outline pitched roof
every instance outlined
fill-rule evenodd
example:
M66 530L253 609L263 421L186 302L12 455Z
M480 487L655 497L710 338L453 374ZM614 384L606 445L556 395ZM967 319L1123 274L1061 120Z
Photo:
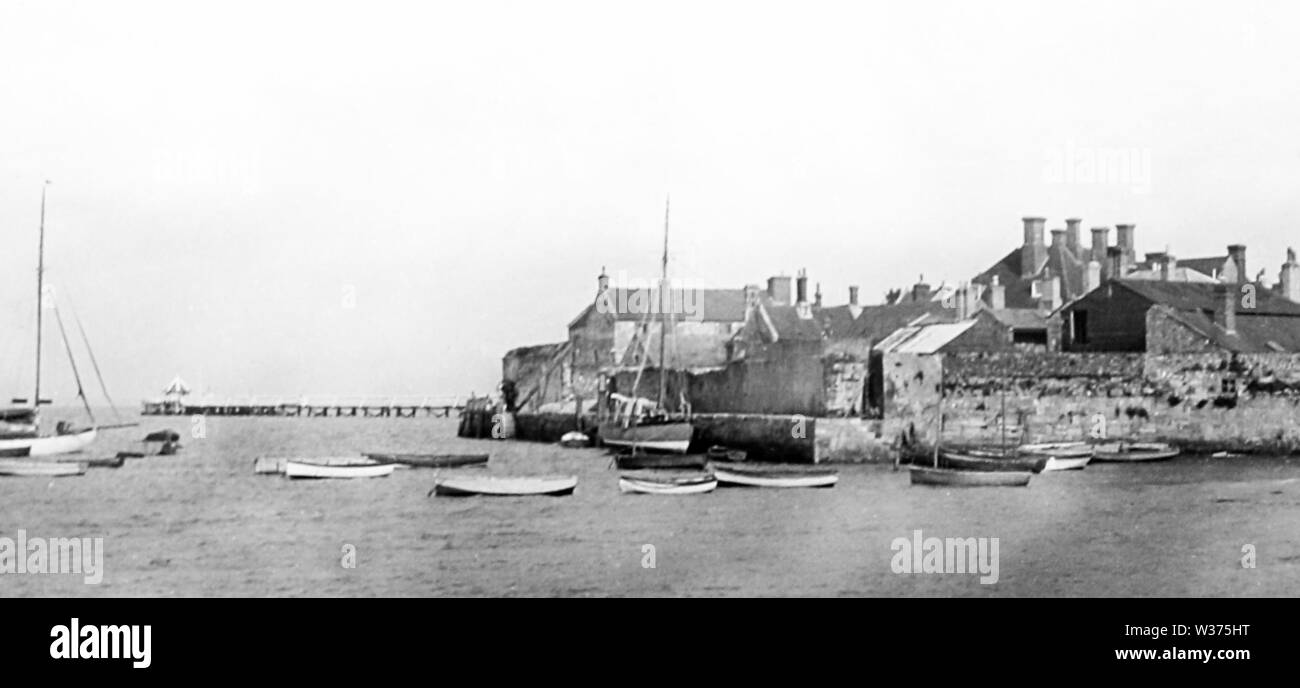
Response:
M1033 282L1041 277L1047 269L1060 279L1060 297L1062 301L1068 301L1082 295L1086 262L1081 257L1076 255L1064 244L1046 246L1046 262L1030 277L1021 277L1022 253L1019 246L971 280L976 283L990 285L994 276L1005 289L1005 306L1009 308L1036 308L1039 300L1033 296ZM984 300L988 300L989 294L986 290Z
M903 327L890 334L874 347L877 351L893 353L914 353L925 354L934 353L963 333L975 324L974 318L958 322L940 323Z
M1195 258L1177 259L1177 266L1189 268L1212 278L1217 276L1215 272L1221 272L1225 262L1231 258L1226 256Z
M980 312L985 312L1002 324L1014 330L1032 330L1045 329L1047 325L1046 319L1038 310L1029 308L1015 308L997 309L985 308Z
M1222 309L1224 284L1218 283L1186 282L1120 279L1109 282L1132 291L1152 302L1170 306L1179 310L1218 311ZM1239 315L1300 315L1300 306L1268 290L1255 287L1255 306L1249 309L1238 304L1237 311ZM1226 285L1229 290L1235 289L1236 285ZM1238 293L1234 298L1243 298L1244 294Z
M1276 315L1238 314L1235 320L1235 332L1229 333L1201 311L1187 310L1176 311L1169 308L1166 313L1208 339L1217 346L1228 350L1243 353L1300 352L1300 315Z

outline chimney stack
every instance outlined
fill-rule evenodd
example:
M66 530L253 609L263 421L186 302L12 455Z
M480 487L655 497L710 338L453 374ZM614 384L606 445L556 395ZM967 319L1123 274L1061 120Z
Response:
M1228 245L1229 255L1235 266L1236 272L1236 283L1244 283L1250 281L1246 268L1246 259L1245 255L1246 249L1245 245L1238 244Z
M1086 294L1097 288L1101 283L1101 264L1094 260L1089 260L1086 264L1083 277L1083 293Z
M1001 310L1006 308L1005 299L1005 285L1000 284L998 276L994 275L989 286L990 300L990 307L995 310Z
M1286 261L1282 266L1279 277L1281 296L1295 303L1300 303L1300 265L1296 261L1296 255L1294 249L1288 247Z
M1021 277L1026 278L1035 275L1046 261L1046 249L1043 236L1045 219L1040 217L1026 217L1022 219L1024 226L1024 240L1021 250Z
M1038 282L1038 288L1039 298L1038 305L1040 309L1050 312L1055 310L1060 304L1060 280L1058 276L1053 275L1049 268Z
M1124 273L1123 267L1124 261L1124 256L1122 248L1118 246L1112 246L1107 248L1107 261L1105 265L1105 278L1108 280L1121 278Z
M791 278L787 276L773 276L768 279L767 293L770 299L777 305L791 305Z
M755 307L759 304L759 296L760 286L753 284L745 286L745 301L747 309Z
M849 288L849 306L858 306L859 304L858 300L859 288L857 285L851 285Z
M799 318L804 319L811 318L811 309L808 302L807 293L807 282L806 271L801 268L796 279L796 311Z
M816 287L814 297L814 306L820 308L822 305L822 293L820 287L820 283L816 283Z
M1160 270L1161 278L1164 282L1173 280L1176 273L1177 261L1173 254L1166 253L1161 255Z
M1104 265L1107 259L1107 255L1109 228L1105 227L1095 227L1091 229L1092 241L1090 251L1090 259Z
M1123 255L1123 271L1128 272L1131 267L1135 264L1136 254L1134 246L1134 236L1135 224L1116 224L1116 245L1121 248Z
M920 275L917 283L913 285L911 297L912 301L919 301L928 300L932 293L930 285L924 281L924 275Z
M1082 220L1078 218L1065 219L1066 225L1066 246L1075 257L1081 257L1080 231L1080 227Z
M598 289L597 294L598 296L606 291L609 285L609 278L603 265L602 270L598 278Z
M1221 292L1221 308L1219 312L1215 314L1219 316L1217 324L1228 334L1235 334L1236 314L1236 303L1234 289L1233 285L1225 284L1217 285L1217 290Z
M1064 247L1067 242L1066 230L1062 229L1053 229L1051 232L1051 247L1054 249L1058 249Z

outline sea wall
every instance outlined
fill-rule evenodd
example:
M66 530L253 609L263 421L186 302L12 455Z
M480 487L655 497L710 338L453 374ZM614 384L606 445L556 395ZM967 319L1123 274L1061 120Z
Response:
M1190 451L1247 451L1289 453L1300 450L1300 354L1233 355L1229 352L1153 355L1134 353L1035 353L1016 351L945 354L929 357L942 362L944 444L997 444L1005 436L1009 443L1114 438L1172 442ZM932 425L939 406L929 388L914 377L909 385L897 385L890 419L913 422L917 428ZM924 365L899 366L896 374L923 372ZM917 439L924 444L933 434L922 429Z

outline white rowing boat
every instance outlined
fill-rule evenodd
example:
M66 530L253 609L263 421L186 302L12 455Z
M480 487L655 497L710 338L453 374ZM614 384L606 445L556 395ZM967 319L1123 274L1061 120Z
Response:
M339 466L360 466L379 465L392 462L379 461L358 455L344 455L342 456L303 457L283 457L267 456L257 457L254 462L254 473L259 474L284 474L287 464L292 461L302 463L318 465Z
M1090 455L1078 457L1066 457L1050 456L1041 472L1082 469L1094 458Z
M434 489L429 493L445 496L520 496L543 495L555 496L568 495L574 491L578 480L576 476L528 476L506 477L484 476L466 476L443 479L435 482Z
M82 475L87 471L88 463L84 461L77 462L69 461L40 461L5 459L0 459L0 475L23 477L39 476L44 477L56 477Z
M395 464L359 463L345 465L321 463L293 460L286 460L283 473L290 478L328 478L347 479L385 477L391 474L395 468Z
M672 477L621 475L619 482L620 491L624 493L652 494L663 495L679 495L707 493L712 491L718 486L718 481L713 475L704 474L695 476Z

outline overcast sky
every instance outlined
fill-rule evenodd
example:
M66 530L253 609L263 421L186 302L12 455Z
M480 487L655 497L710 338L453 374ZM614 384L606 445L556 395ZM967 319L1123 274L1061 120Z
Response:
M831 303L843 303L852 283L873 303L891 286L968 279L1020 243L1022 215L1045 215L1049 230L1075 215L1091 226L1136 222L1137 248L1188 257L1223 254L1228 243L1245 243L1251 274L1265 267L1273 280L1300 219L1300 104L1295 3L1084 2L820 3L686 2L222 3L78 3L4 2L0 43L0 395L30 395L36 247L42 180L49 179L47 275L68 320L75 305L116 401L133 406L179 373L199 391L217 394L457 394L488 390L500 380L500 355L513 346L564 340L566 324L591 300L600 268L641 280L657 275L665 196L672 194L672 274L712 286L736 288L805 267ZM50 395L72 401L66 360L53 326L45 332Z

